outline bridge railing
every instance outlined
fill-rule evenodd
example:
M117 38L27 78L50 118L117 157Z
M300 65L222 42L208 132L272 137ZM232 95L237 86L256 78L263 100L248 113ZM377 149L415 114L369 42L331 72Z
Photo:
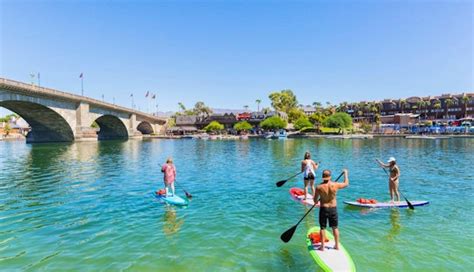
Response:
M53 89L39 86L33 84L29 84L5 78L0 78L0 86L6 89L17 91L25 93L33 93L37 95L44 95L52 97L58 97L62 99L66 99L71 100L75 102L85 102L90 105L94 105L113 110L121 112L125 112L131 114L135 114L138 116L148 118L152 120L159 121L166 121L166 119L159 117L146 113L132 109L102 101L88 97L74 94Z

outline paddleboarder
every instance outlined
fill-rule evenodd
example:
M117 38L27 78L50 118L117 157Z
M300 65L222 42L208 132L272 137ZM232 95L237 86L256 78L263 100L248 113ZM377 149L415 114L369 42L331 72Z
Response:
M314 203L320 202L319 219L320 229L321 245L319 250L324 251L325 234L325 230L327 226L327 222L329 221L329 225L332 229L335 242L334 249L337 250L339 249L339 236L338 223L337 202L336 195L338 190L347 187L349 184L348 173L347 169L343 169L344 178L344 182L342 183L333 182L331 179L331 170L324 170L322 174L322 183L317 186L314 197Z
M397 202L400 202L400 196L398 188L399 188L399 184L400 170L397 164L396 165L396 160L394 157L390 157L386 164L385 164L381 161L377 159L377 161L381 167L386 168L388 168L390 173L389 178L389 191L391 200L390 200L393 204L394 199L394 195L396 196Z
M176 168L173 162L172 158L168 158L165 164L162 166L161 171L164 175L164 179L165 191L167 197L169 192L168 188L171 188L172 193L173 197L175 195L175 191L174 182L176 178Z
M315 172L318 168L318 164L314 162L311 158L311 154L308 150L306 153L305 151L304 159L301 164L301 170L304 174L304 200L306 200L308 192L308 185L311 186L312 194L314 197L315 191L314 183L315 177Z

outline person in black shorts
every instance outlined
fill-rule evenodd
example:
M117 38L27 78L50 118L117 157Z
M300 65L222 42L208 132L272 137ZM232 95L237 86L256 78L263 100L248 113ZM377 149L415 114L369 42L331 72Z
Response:
M315 172L318 168L318 164L314 162L311 158L311 155L309 151L305 152L304 159L301 163L301 172L303 172L304 176L304 200L306 200L308 193L308 185L311 186L312 194L314 197L315 192L314 182L315 178Z
M338 190L346 187L349 185L348 172L345 168L343 171L344 175L344 183L339 183L331 181L331 170L324 170L322 176L322 183L317 186L314 198L314 202L320 201L319 219L320 229L321 245L319 250L324 251L325 234L325 230L327 227L327 223L329 220L329 226L332 228L335 241L334 249L337 250L339 249L339 236L338 223L337 202L336 195Z

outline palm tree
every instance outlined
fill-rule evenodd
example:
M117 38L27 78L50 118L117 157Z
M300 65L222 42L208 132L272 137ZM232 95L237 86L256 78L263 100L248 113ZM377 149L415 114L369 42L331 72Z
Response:
M258 99L255 101L257 104L257 108L258 106L257 112L261 111L259 109L261 101L262 100Z
M316 108L314 109L319 110L321 108L322 104L321 102L313 102L312 105Z
M249 106L248 105L244 105L244 108L247 113Z
M347 112L348 108L348 103L346 102L341 102L336 109L336 111L341 112Z
M436 101L434 105L433 104L433 108L437 110L436 113L436 119L440 118L439 117L438 110L442 108L441 103L440 101Z
M467 103L469 102L470 98L466 95L464 94L461 99L462 102L464 106L464 116L466 119L467 115Z
M209 107L204 104L204 102L197 102L195 105L194 110L193 110L195 114L201 117L209 117L212 113L213 111Z
M448 97L445 101L445 113L446 119L449 119L448 110L448 108L454 104L453 100L449 98Z
M178 105L181 110L181 111L185 111L186 109L186 108L182 102L178 102Z
M403 114L404 112L404 107L406 104L406 100L404 99L400 99L399 102L401 111L402 111Z

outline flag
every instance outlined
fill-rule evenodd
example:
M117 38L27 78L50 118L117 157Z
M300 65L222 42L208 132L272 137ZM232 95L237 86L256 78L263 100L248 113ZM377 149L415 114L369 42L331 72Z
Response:
M156 94L153 94L152 99L155 99L156 98Z
M149 95L149 91L148 90L145 96L146 97L150 96Z
M83 78L83 73L81 73L79 77L79 78Z

